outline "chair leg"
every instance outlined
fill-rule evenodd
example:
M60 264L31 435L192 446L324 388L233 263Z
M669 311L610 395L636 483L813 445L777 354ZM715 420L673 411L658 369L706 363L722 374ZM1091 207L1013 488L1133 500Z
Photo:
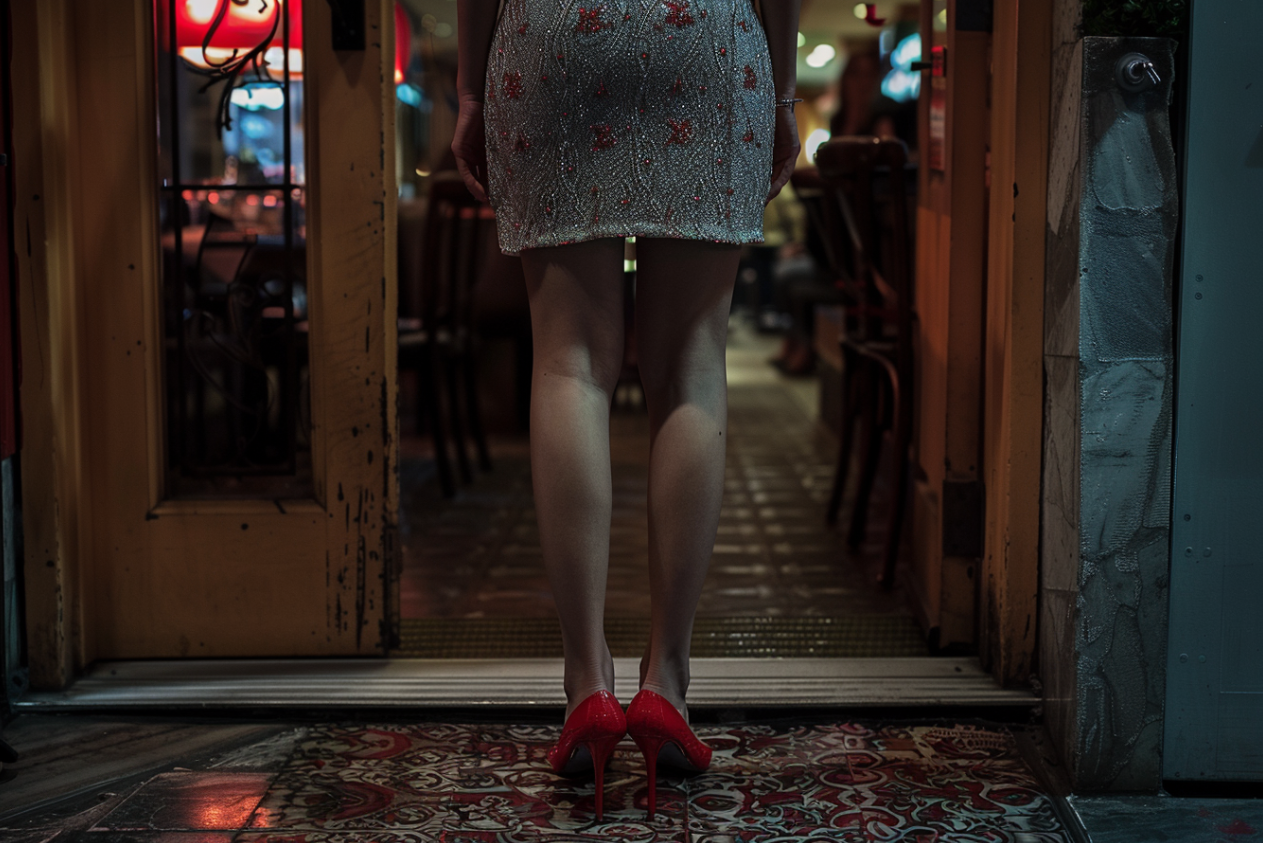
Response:
M879 378L875 392L881 397L870 410L866 427L867 447L865 454L848 534L848 546L853 550L857 550L863 542L867 529L867 522L871 495L879 465L884 434L887 427L885 423L887 398L883 379L873 369L878 368L870 361L866 361L870 376Z
M467 453L465 431L461 416L461 402L460 397L461 385L457 370L458 364L451 350L447 349L443 356L443 366L448 396L448 410L452 433L452 439L462 482L469 483L473 480L471 464Z
M437 382L437 370L432 349L425 345L420 353L422 358L418 373L418 415L424 415L432 437L436 468L442 492L445 497L452 498L456 495L455 481L447 448L447 436L441 408L440 392Z
M832 490L826 513L826 524L832 527L836 524L843 499L850 466L856 420L859 411L855 385L857 381L855 374L858 356L844 345L842 349L843 355L843 368L841 388L842 412L842 424L840 432L838 456Z
M492 466L482 421L478 392L476 358L471 354L465 354L462 365L467 417L477 456L479 468L483 471L492 471Z
M896 380L893 386L894 431L893 440L895 468L895 486L888 526L883 565L878 585L889 590L893 585L901 538L902 525L905 515L910 482L911 462L910 454L912 422L910 406L901 392L900 383Z

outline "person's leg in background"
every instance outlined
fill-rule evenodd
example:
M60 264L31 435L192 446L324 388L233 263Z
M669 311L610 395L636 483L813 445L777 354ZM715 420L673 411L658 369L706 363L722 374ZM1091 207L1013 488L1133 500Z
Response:
M612 497L608 412L622 364L624 345L623 240L606 238L562 246L525 250L521 254L530 304L533 345L533 365L530 410L530 445L533 487L541 547L561 624L565 662L566 717L591 693L614 690L614 670L603 629L608 564Z
M727 428L727 390L725 360L727 322L740 254L739 246L704 241L658 238L637 238L636 324L640 372L650 419L651 439L649 482L649 558L652 613L650 641L641 666L641 686L657 692L683 712L689 677L689 649L694 617L713 550L722 499Z

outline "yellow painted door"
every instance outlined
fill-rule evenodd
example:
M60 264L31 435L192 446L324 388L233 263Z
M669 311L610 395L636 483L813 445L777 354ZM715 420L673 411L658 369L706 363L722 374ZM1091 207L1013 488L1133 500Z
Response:
M304 143L281 175L262 151L237 148L225 165L241 185L273 174L276 190L168 189L179 184L160 146L177 121L182 139L215 129L194 117L162 113L170 93L158 66L185 37L152 0L62 0L71 51L74 145L66 159L72 170L74 293L77 297L78 427L81 436L78 595L78 662L119 658L382 654L392 636L396 508L394 257L393 2L367 0L364 48L335 50L332 5L324 0L300 0L301 54L292 52L291 81L301 81L302 113L290 122ZM233 219L274 210L291 189L302 218L293 265L302 267L302 302L288 290L295 312L257 307L267 283L242 284L243 267L284 246L284 237ZM268 353L301 369L302 383L279 386L282 366L257 365L264 332L242 341L243 322L291 317L287 337L299 350ZM179 1L178 26L194 25L221 7L227 23L244 10L275 8L277 0L244 3ZM302 448L277 458L256 434L281 418ZM264 113L235 107L240 137L266 130ZM205 419L263 395L263 409L238 410L226 433ZM246 244L237 256L218 248L216 225ZM189 279L173 293L163 274L182 271ZM250 95L263 102L279 89L257 84ZM174 158L192 167L201 153L184 148ZM173 213L188 214L175 250ZM210 304L170 306L171 294ZM219 439L230 455L203 459ZM222 217L209 205L241 204Z

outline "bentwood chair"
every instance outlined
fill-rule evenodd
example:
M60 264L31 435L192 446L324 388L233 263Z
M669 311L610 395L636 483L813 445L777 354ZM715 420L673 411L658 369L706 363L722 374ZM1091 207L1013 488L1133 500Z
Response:
M466 483L473 479L465 432L472 438L480 469L492 469L478 398L476 344L471 324L473 290L480 271L482 246L493 219L490 210L473 197L456 173L434 175L423 210L418 203L401 203L399 242L400 311L399 322L399 368L418 372L418 416L423 416L433 438L436 467L444 494L450 498L456 491L449 452L449 433L461 477Z
M844 415L837 467L827 517L831 524L836 520L851 467L852 439L862 414L866 442L848 535L850 547L859 548L867 532L870 498L875 483L884 440L890 439L893 495L887 527L880 584L892 586L909 486L913 423L914 331L911 267L912 248L906 174L908 158L906 146L900 140L871 137L839 137L819 147L816 160L826 191L833 231L849 261L849 267L839 267L850 293L841 341L844 361L843 384Z

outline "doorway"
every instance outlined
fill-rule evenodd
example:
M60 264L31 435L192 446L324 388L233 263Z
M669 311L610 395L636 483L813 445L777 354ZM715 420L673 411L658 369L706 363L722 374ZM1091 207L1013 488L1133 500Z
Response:
M817 336L816 306L836 306L839 297L818 256L821 237L789 188L768 212L769 245L748 250L736 293L729 334L730 432L726 494L710 575L698 616L693 649L697 656L845 657L912 657L929 655L926 637L900 581L889 592L877 586L887 512L893 494L890 466L882 465L865 536L857 549L848 548L845 532L824 523L837 458L840 364L836 333ZM444 381L461 375L436 367L438 383L428 386L401 361L401 642L394 655L413 657L557 657L561 636L538 550L524 419L529 392L529 325L520 267L499 254L493 230L479 232L474 260L482 265L472 286L471 334L481 336L477 408L451 393ZM829 135L877 132L903 136L915 149L919 6L910 3L876 27L834 4L805 4L799 82L803 170L812 168L814 151ZM451 178L456 17L449 4L411 0L403 5L419 37L399 91L401 320L420 316L406 308L423 306L423 280L409 276L410 264L422 275L424 256L411 253L425 230L410 218L435 183ZM648 629L646 522L647 418L635 384L634 350L629 349L629 375L617 394L611 424L615 495L606 629L615 656L640 657ZM477 413L489 439L490 470L479 469ZM431 403L458 411L441 415L442 441L434 437ZM634 244L628 244L627 276L634 279ZM855 488L852 484L842 515L845 525ZM451 467L435 464L442 451Z

